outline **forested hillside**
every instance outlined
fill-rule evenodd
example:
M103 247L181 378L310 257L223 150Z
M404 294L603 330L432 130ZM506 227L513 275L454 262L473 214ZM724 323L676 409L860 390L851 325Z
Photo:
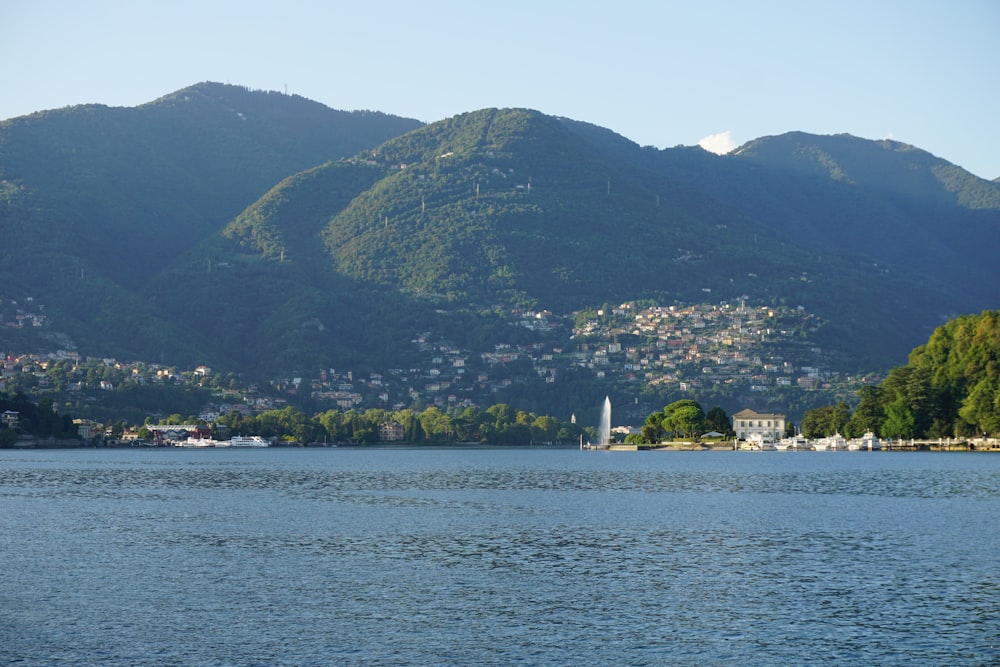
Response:
M50 318L63 336L29 337L34 345L65 346L68 341L97 354L176 361L197 359L214 348L187 309L169 314L151 306L148 288L164 268L223 227L282 178L333 159L343 157L420 126L420 122L379 113L336 111L304 98L204 82L133 109L88 105L43 112L0 122L0 225L4 231L0 269L3 294L10 298L36 297L48 307Z
M1000 432L1000 310L955 318L935 330L927 342L912 351L907 364L893 369L883 383L862 388L859 394L860 401L852 414L846 403L808 412L803 426L822 436L840 432L853 438L869 430L884 438L896 439L994 436Z
M903 437L990 433L1000 432L1000 311L995 310L957 318L936 329L926 344L914 349L907 365L894 370L880 388L881 400L886 419L881 428L891 437Z
M652 149L594 125L524 109L482 109L427 125L379 113L335 111L299 97L203 83L130 110L85 105L0 122L0 223L5 231L0 274L6 299L32 298L46 307L29 328L0 327L0 342L7 350L74 348L86 354L185 364L201 363L262 377L337 367L376 370L410 367L417 338L436 337L467 358L486 359L498 346L533 345L540 334L516 319L527 310L571 321L575 311L597 312L627 301L661 305L739 303L808 312L796 344L838 370L889 369L951 317L992 307L1000 300L1000 188L905 143L794 133L752 141L729 156L716 156L696 148ZM639 339L628 332L609 344L628 347ZM692 351L692 365L720 363ZM510 374L530 381L531 367Z

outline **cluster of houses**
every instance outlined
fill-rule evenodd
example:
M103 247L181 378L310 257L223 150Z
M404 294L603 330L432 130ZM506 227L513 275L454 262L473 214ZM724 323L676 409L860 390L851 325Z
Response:
M373 406L401 409L416 400L441 407L489 404L489 396L509 386L515 379L507 369L530 369L529 373L548 383L556 383L568 368L588 369L596 379L639 384L667 384L686 392L714 383L739 384L762 393L781 386L808 389L822 387L826 378L820 366L823 351L814 347L803 348L799 341L804 330L817 325L813 317L800 308L747 307L743 303L642 308L628 302L573 326L571 318L546 311L516 310L509 312L515 325L540 333L539 342L518 345L501 341L484 350L463 350L443 340L434 340L429 332L418 334L412 341L424 360L417 368L391 369L361 377L327 368L311 379L288 378L275 381L275 386L297 394L307 387L314 399L332 402L342 408Z
M577 346L578 363L608 374L618 374L650 384L672 384L681 390L693 390L711 383L745 384L753 391L764 392L781 386L814 389L822 385L824 374L821 369L822 350L814 346L803 348L798 342L803 334L817 325L815 318L801 308L752 307L725 302L717 304L639 308L635 303L625 303L607 312L598 311L595 317L577 326L573 335L588 341ZM642 342L625 346L613 341L625 336Z
M28 296L16 299L0 296L0 327L13 328L38 327L45 327L48 318L44 313L44 305L36 303L33 297Z
M665 385L684 391L722 382L760 392L783 386L811 389L823 386L825 377L820 368L821 350L802 345L803 334L816 324L813 317L800 308L750 307L742 303L701 304L688 306L642 307L632 302L595 312L589 317L559 315L543 310L509 310L510 324L535 332L530 343L494 342L486 349L468 350L425 332L415 334L411 341L421 359L412 368L388 368L359 375L350 370L320 369L312 377L291 375L274 378L265 392L254 385L229 386L198 416L208 421L235 410L246 415L281 408L300 397L309 396L315 403L344 410L370 408L402 409L418 402L445 408L491 405L494 395L515 383L533 380L556 384L569 369L585 369L597 380L640 385ZM6 390L16 374L18 388L31 387L31 393L113 391L123 382L148 383L204 383L214 370L204 365L188 371L142 362L129 363L111 359L85 359L70 350L43 355L22 355L4 358L0 380L0 391ZM72 367L57 380L49 371L53 364Z

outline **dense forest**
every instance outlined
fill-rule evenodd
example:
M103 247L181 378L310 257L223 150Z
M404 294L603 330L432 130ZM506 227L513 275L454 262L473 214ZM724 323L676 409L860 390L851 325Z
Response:
M17 413L17 427L10 427L5 423L0 423L0 447L12 447L19 432L42 438L73 439L78 438L78 428L69 414L59 414L54 410L51 398L44 397L37 402L33 401L23 394L19 393L9 397L0 391L0 413L10 412Z
M913 350L906 365L893 369L881 384L862 388L859 393L859 402L853 412L843 403L807 412L803 419L802 430L807 437L829 435L838 432L854 438L869 430L884 438L930 438L993 435L1000 433L1000 311L986 311L980 314L955 318L934 331L927 343Z

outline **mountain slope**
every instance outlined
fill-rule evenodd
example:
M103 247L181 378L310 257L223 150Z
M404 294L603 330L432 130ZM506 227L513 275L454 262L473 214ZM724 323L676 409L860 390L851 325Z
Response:
M668 149L648 161L660 173L741 210L759 226L810 250L811 263L834 254L848 253L878 265L881 272L911 273L917 285L945 284L954 294L953 315L1000 299L996 251L1000 244L1000 187L918 149L898 142L862 140L848 135L824 136L791 133L752 141L729 156L720 157L687 149Z
M357 151L420 125L416 122L379 114L338 112L295 96L258 92L217 84L199 84L137 108L112 108L90 105L34 114L0 123L0 176L18 187L31 206L73 241L85 242L96 234L123 235L156 245L158 255L171 257L226 223L284 176ZM102 264L116 257L100 252Z
M197 330L167 319L151 305L141 287L193 246L217 232L280 179L329 160L348 155L418 126L420 122L377 113L336 111L302 98L204 82L136 108L113 108L91 105L38 113L0 122L0 224L5 231L0 279L8 296L31 294L49 306L62 328L85 349L118 349L120 354L160 351L155 358L192 357L203 339ZM165 347L129 330L139 322L177 343ZM111 323L95 315L105 310L130 323Z
M689 302L747 298L762 303L801 305L831 321L816 341L861 364L904 353L947 316L977 308L995 295L997 269L986 261L998 228L989 183L965 182L958 190L975 193L981 209L964 207L933 174L950 171L936 162L914 178L911 150L894 151L875 169L866 169L865 151L885 150L874 143L843 137L814 139L850 157L851 180L827 157L821 170L809 152L765 143L728 159L694 149L649 150L600 128L523 109L488 109L461 115L410 132L327 170L330 180L312 195L281 194L309 209L309 244L323 215L329 220L319 235L330 257L322 261L310 246L310 260L356 283L437 305L482 309L496 304L550 309L559 312L638 298ZM290 247L289 216L269 217L273 194L242 215L230 230L266 258ZM354 195L324 201L323 188L344 188ZM964 227L969 244L953 239L956 224ZM808 135L796 135L797 146L812 140ZM941 259L955 265L937 271Z
M814 174L919 201L935 201L970 209L1000 209L1000 190L991 183L970 174L962 169L911 145L891 140L872 141L848 135L818 136L796 131L774 137L765 137L749 142L732 153L734 157L757 164L788 171Z
M690 194L675 192L670 184L646 172L640 179L633 165L622 159L621 146L609 155L604 145L591 143L565 122L532 111L491 109L459 116L387 142L368 163L383 174L377 186L355 199L350 206L334 215L324 237L339 270L355 278L398 288L410 294L437 295L452 301L523 303L561 310L578 308L612 298L670 293L687 299L703 288L722 285L718 275L704 275L697 281L690 279L691 271L664 273L664 264L691 267L723 264L737 254L725 225L743 226L740 217L703 197L692 203ZM698 206L696 218L687 210Z
M904 144L794 133L756 140L728 157L688 148L652 150L594 125L524 109L483 109L428 125L378 114L344 114L300 98L203 83L132 110L81 106L0 123L0 220L7 234L0 271L6 293L33 295L47 305L52 323L87 352L184 363L194 360L265 375L325 366L406 367L414 333L432 331L453 342L474 341L481 348L518 338L501 314L523 306L563 313L639 299L687 303L728 301L803 307L825 321L803 344L822 346L851 369L892 365L950 316L993 306L1000 297L1000 270L993 259L1000 244L1000 187Z

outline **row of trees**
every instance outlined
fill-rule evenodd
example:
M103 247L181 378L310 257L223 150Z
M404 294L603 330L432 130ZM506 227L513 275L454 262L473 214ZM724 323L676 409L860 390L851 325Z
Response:
M46 438L55 438L64 439L77 437L78 430L71 417L65 414L60 415L54 410L52 398L43 397L36 403L22 393L17 393L12 396L0 393L0 413L9 411L18 413L17 430L0 425L0 447L9 447L13 445L19 432Z
M553 417L515 409L507 404L496 404L484 410L470 407L460 411L446 412L432 406L420 411L409 409L394 411L380 409L356 410L330 410L310 416L292 406L247 417L234 411L219 418L219 423L235 434L258 435L266 438L308 443L335 443L339 442L374 443L381 440L379 426L386 423L399 423L403 428L404 440L413 443L449 443L472 442L496 445L514 445L572 443L583 437L593 438L595 429L561 421ZM179 415L170 415L162 423L179 423L189 421Z
M713 407L706 413L698 402L690 399L683 399L665 406L662 411L655 412L648 415L640 433L627 435L626 442L638 444L656 444L670 438L679 438L696 441L705 433L717 432L729 437L733 433L729 417L721 407Z
M864 386L859 392L860 400L853 413L844 402L805 412L801 430L806 437L821 437L839 432L848 437L858 437L868 430L889 439L960 437L1000 433L1000 311L986 311L981 314L959 317L936 329L926 344L912 351L907 365L893 369L879 386Z

